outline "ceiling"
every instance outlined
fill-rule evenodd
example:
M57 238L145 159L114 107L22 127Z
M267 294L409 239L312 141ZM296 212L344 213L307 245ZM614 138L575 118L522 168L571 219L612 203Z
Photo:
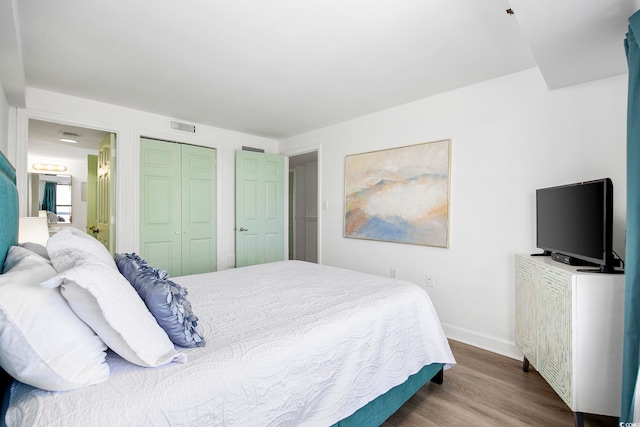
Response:
M68 125L49 122L30 118L28 132L28 153L29 157L49 159L63 158L67 159L72 158L85 160L87 153L94 154L98 154L98 145L108 134L107 132ZM70 139L77 141L76 143L65 142L60 140L61 138Z
M374 0L274 0L268 1L248 0L130 1L68 0L61 2L42 0L0 0L0 78L9 104L20 107L26 106L25 87L34 87L165 115L183 121L204 124L246 133L281 139L496 77L538 66L550 90L627 72L623 46L628 17L640 7L640 0Z

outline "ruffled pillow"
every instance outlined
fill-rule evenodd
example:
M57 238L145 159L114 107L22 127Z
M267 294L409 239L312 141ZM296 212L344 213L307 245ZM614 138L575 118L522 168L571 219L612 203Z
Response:
M205 346L205 340L198 329L197 318L193 312L190 302L186 298L188 293L186 288L168 279L167 273L150 266L136 254L116 254L115 258L116 264L121 273L131 284L140 296L158 323L165 331L173 343L182 347L200 347Z

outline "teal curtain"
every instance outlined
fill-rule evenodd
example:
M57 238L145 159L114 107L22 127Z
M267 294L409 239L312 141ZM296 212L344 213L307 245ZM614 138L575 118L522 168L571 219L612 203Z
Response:
M627 192L626 237L625 288L623 370L621 412L620 423L633 423L634 413L634 401L636 397L640 398L640 391L635 391L638 374L640 359L640 277L638 276L640 264L640 48L638 44L640 37L640 11L632 15L629 19L629 28L625 42L625 48L629 70L628 85L627 138Z
M44 194L43 198L42 209L53 213L57 213L56 206L56 183L52 182L46 182L44 189Z

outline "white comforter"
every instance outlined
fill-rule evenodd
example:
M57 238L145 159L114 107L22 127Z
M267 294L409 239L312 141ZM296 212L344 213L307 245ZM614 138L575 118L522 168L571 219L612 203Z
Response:
M139 368L110 353L107 359L113 373L107 382L84 389L62 393L46 392L19 383L14 385L6 420L8 425L111 426L196 426L328 426L350 415L365 404L399 384L428 364L439 361L450 366L455 362L432 304L424 290L410 283L329 267L294 261L286 261L215 273L181 277L173 280L187 287L192 305L207 342L207 347L183 350L189 357L186 365L173 364L159 368Z

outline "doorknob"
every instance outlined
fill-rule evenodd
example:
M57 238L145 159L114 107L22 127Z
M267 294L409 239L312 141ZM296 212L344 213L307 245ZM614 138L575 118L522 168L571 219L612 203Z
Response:
M249 231L249 230L244 228L244 227L241 226L239 230L241 232L245 231Z

